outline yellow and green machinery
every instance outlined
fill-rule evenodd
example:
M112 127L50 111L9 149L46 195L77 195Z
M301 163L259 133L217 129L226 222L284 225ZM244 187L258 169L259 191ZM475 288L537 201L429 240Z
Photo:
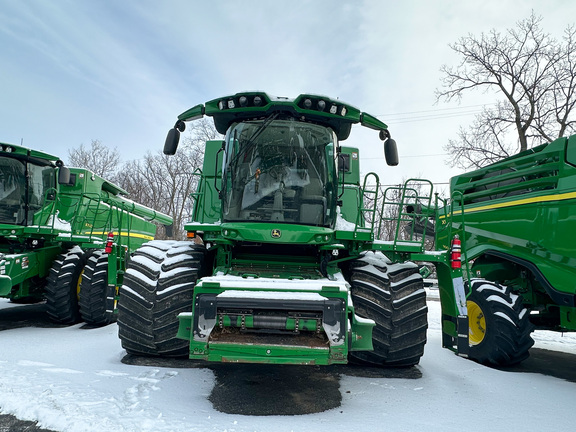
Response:
M436 216L436 242L439 249L449 249L452 236L459 235L467 278L467 305L470 327L470 356L481 363L504 365L516 363L526 358L533 343L531 332L535 329L565 332L576 331L576 135L557 139L475 171L451 178L451 202L439 206Z
M435 263L442 287L444 345L466 357L468 349L468 322L460 261L449 250L426 252L424 246L425 235L412 222L426 216L413 211L430 207L433 194L430 182L410 181L403 187L391 188L379 196L380 176L371 172L361 180L358 148L341 146L355 124L374 130L384 144L384 152L389 166L398 164L396 145L385 122L337 99L305 93L293 99L273 97L263 92L247 92L220 98L195 106L181 114L166 140L164 154L174 154L186 122L209 116L225 139L206 142L203 168L197 172L199 179L191 222L186 225L188 241L150 241L135 251L129 263L120 292L118 321L121 344L130 354L145 355L184 356L207 361L322 365L352 362L382 366L410 366L418 363L424 351L427 327L426 295L417 260ZM393 234L382 240L385 230Z
M17 303L30 303L46 300L48 316L56 323L71 324L82 320L93 325L102 325L113 321L116 315L117 289L121 284L129 252L155 237L156 223L172 224L170 217L129 200L125 191L88 170L64 167L62 161L54 156L15 145L0 143L0 296Z

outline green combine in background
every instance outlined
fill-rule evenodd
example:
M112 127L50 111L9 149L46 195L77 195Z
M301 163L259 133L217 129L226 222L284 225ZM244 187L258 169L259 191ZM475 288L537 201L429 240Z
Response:
M462 241L464 259L469 267L469 277L467 306L470 319L470 356L483 363L504 365L516 363L528 357L528 350L534 344L530 333L535 329L565 332L576 330L576 136L570 136L526 151L483 168L451 179L451 204L443 207L437 214L437 246L447 250L453 235L459 235Z
M93 325L103 325L115 320L118 288L121 283L129 253L154 237L157 223L172 224L170 217L128 200L125 191L88 170L64 167L62 162L55 156L14 145L0 143L0 296L17 303L33 303L46 299L48 315L55 323L72 324L82 320Z

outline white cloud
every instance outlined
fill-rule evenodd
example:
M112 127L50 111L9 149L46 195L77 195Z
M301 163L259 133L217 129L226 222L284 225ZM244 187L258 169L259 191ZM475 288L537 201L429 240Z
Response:
M375 115L444 109L446 105L434 106L434 89L439 86L440 65L457 61L447 45L462 36L512 27L517 21L528 16L532 8L544 17L543 28L556 33L571 22L576 6L561 0L547 2L545 7L535 0L470 2L409 0L404 2L374 0L354 1L303 0L288 2L220 0L216 2L177 0L166 1L60 0L56 2L29 0L4 2L0 14L0 55L3 60L0 87L2 93L0 141L19 143L24 137L24 144L66 157L69 149L97 138L130 158L161 149L167 129L173 125L177 115L191 106L226 94L258 89L280 96L296 96L304 91L337 97ZM379 117L389 123L403 155L442 154L442 145L455 136L459 125L470 123L472 116L394 123L398 116ZM421 175L446 182L450 173L439 157L401 159L402 166L382 173L381 177L397 182L403 177ZM381 143L369 130L348 143L362 147L364 170L382 170ZM471 95L462 105L476 105L483 95Z

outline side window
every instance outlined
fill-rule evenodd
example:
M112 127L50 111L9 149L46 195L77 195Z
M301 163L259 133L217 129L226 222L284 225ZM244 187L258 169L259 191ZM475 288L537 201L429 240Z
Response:
M574 135L569 138L567 142L566 153L566 162L574 166L576 166L576 135Z
M55 171L53 167L47 166L40 166L29 164L28 169L29 186L28 190L29 220L33 217L33 214L42 208L48 189L55 187Z
M24 222L24 215L25 171L25 167L23 163L15 159L0 157L0 223L21 224Z
M2 202L15 203L19 203L22 198L23 191L25 186L24 165L20 162L16 160L7 158L2 158L0 162L0 199Z

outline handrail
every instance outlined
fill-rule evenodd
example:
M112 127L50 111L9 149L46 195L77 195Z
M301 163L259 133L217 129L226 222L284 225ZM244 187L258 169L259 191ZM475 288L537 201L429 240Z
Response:
M430 181L422 179L408 179L403 185L391 186L385 189L381 206L381 217L378 229L378 238L382 237L382 224L387 221L394 224L393 232L389 233L392 237L394 250L398 249L400 243L409 243L423 251L426 239L426 225L423 226L423 231L421 234L416 232L414 221L420 218L427 219L428 216L417 212L419 208L429 208L432 201L433 189L433 185ZM402 233L403 229L408 238L402 238ZM424 188L426 192L422 192L423 185L427 185ZM416 235L421 235L421 239L417 239ZM411 206L409 212L407 206Z
M359 197L358 210L359 208L356 219L356 226L354 231L355 235L360 227L370 230L369 231L373 236L376 216L376 211L378 203L378 196L380 184L378 175L374 172L370 172L365 175L362 187L360 191L361 193ZM373 195L371 207L366 207L367 195ZM374 184L369 183L368 179L374 177ZM369 189L372 185L374 189ZM371 225L366 226L366 222Z
M29 228L36 228L38 232L48 229L47 235L57 235L68 232L72 236L85 236L91 241L97 240L102 241L107 235L111 231L118 235L116 243L121 245L125 242L129 242L133 231L133 218L129 218L128 214L135 214L131 211L134 207L131 203L112 199L108 194L91 193L75 194L59 192L51 187L44 195L44 206L34 215L34 224Z
M448 239L453 239L456 235L453 231L455 215L454 205L457 200L456 198L458 195L460 207L459 215L461 224L459 230L455 231L460 232L460 236L462 255L464 258L465 273L467 277L467 280L471 280L471 276L466 244L466 236L464 210L464 196L462 192L457 190L454 190L451 195L450 202L450 212L447 216L447 222L450 228Z

